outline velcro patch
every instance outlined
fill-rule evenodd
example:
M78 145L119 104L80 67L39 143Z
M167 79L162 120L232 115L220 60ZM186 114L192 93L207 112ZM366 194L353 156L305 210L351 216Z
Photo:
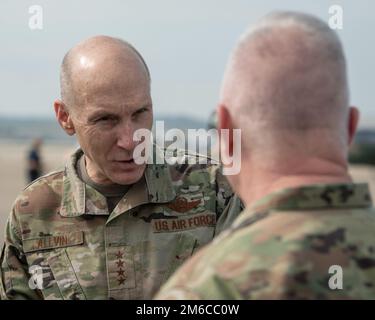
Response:
M180 213L184 213L193 209L199 206L204 206L204 198L203 193L197 193L193 194L187 194L179 196L171 202L165 205L167 207L170 209Z
M157 233L168 232L175 232L185 230L194 229L200 227L212 227L216 225L216 213L203 213L201 214L192 215L173 219L153 219L152 224L153 232Z
M30 252L41 250L54 249L52 248L66 247L83 244L83 231L78 231L50 236L45 236L37 238L23 240L23 248L25 253Z

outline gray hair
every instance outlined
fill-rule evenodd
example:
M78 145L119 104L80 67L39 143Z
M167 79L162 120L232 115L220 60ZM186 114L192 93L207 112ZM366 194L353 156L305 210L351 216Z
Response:
M276 126L299 130L304 129L331 126L340 121L337 117L341 115L346 116L345 110L349 104L349 95L347 82L345 57L341 43L335 32L324 22L310 15L296 12L275 12L266 16L242 35L229 61L224 79L222 94L222 100L232 99L231 103L238 104L244 114L251 115L252 122L267 120L272 127ZM328 110L326 117L322 117L317 109L324 111ZM273 76L268 78L263 75L263 69ZM274 62L270 68L266 67L268 62ZM254 63L256 58L260 64Z

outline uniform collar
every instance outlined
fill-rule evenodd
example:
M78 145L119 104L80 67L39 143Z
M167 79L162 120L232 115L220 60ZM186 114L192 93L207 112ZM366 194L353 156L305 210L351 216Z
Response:
M60 214L65 217L73 217L80 216L84 214L97 215L109 215L107 205L106 198L95 189L83 183L79 178L77 174L76 165L79 158L83 155L83 151L79 147L72 155L66 165L63 180L63 187ZM130 188L111 214L111 219L120 214L142 204L151 203L164 203L172 201L176 196L175 190L173 185L169 168L167 164L147 164L144 174L141 179ZM153 148L156 154L160 153L159 148Z
M284 189L270 194L257 201L246 209L244 213L240 215L235 224L236 226L256 213L267 212L274 210L280 211L309 210L339 209L362 208L367 208L372 206L372 202L368 184L364 183L359 184L353 183L344 183L340 184L320 184Z

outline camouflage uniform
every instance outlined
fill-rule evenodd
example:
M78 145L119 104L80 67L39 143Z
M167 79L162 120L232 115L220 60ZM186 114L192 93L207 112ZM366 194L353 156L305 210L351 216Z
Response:
M208 164L147 165L143 178L131 187L112 212L108 211L105 197L78 178L75 166L83 151L78 150L72 157L64 170L51 173L37 180L26 188L14 204L6 229L6 238L1 257L0 280L0 293L3 299L134 299L151 298L176 268L199 248L207 243L224 228L231 225L241 210L239 199L235 197L217 165L208 160ZM191 160L198 156L186 153L184 157Z
M224 232L209 245L200 251L171 277L156 298L161 299L352 299L375 299L375 217L367 184L333 184L331 185L318 185L287 189L268 195L243 212L236 220L232 227ZM339 287L340 274L337 268L329 270L332 265L340 266L342 273L342 289L332 290Z

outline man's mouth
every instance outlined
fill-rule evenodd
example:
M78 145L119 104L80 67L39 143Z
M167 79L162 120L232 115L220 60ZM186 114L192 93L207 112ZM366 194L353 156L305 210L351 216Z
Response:
M115 160L115 162L123 163L127 163L130 164L134 163L134 159L132 158L128 160Z

